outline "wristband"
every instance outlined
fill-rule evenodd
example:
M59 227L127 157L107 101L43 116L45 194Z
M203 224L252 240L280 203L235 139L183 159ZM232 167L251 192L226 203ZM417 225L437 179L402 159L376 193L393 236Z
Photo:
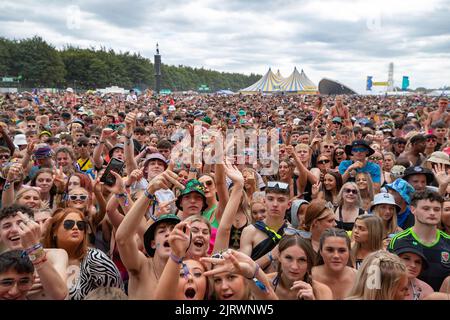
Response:
M8 181L7 181L4 183L3 190L4 191L8 190L11 186L12 182Z
M156 200L156 196L152 194L149 193L148 190L145 190L144 195L150 200L154 202L158 202Z
M187 266L183 261L183 258L180 258L176 256L172 253L171 252L170 257L175 263L180 264L182 265L183 273L184 278L187 278L189 273L189 270Z
M272 262L273 264L274 259L272 255L271 251L269 251L268 256L271 264Z
M157 222L158 218L158 217L152 214L151 213L150 218L155 222Z
M118 193L120 194L115 194L115 196L117 199L124 198L124 206L128 206L128 194L126 193Z
M256 262L256 266L254 274L251 278L246 278L249 280L251 280L255 279L260 268L259 264L257 263Z

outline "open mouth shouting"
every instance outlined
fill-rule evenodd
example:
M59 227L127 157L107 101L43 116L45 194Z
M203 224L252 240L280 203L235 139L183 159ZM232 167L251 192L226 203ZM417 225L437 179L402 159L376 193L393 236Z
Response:
M186 298L186 299L191 300L193 300L195 297L197 292L196 291L193 287L188 287L185 291L184 293Z

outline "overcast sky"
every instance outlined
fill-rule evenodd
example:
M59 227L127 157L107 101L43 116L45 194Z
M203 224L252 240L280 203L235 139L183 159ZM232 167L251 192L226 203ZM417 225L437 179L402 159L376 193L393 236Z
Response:
M33 0L18 1L2 0L0 4L0 36L18 39L38 35L58 48L68 44L84 47L105 47L123 51L138 52L153 60L156 42L159 42L163 62L167 64L203 67L220 71L264 74L270 66L274 72L279 68L283 76L288 76L294 68L303 69L312 81L317 84L324 77L338 80L360 92L364 92L366 77L372 75L374 81L386 81L389 61L394 63L394 80L399 87L403 75L409 75L411 88L422 86L435 88L450 84L450 0L345 0L292 0L284 1L248 0L163 0L133 1L75 0L71 1Z

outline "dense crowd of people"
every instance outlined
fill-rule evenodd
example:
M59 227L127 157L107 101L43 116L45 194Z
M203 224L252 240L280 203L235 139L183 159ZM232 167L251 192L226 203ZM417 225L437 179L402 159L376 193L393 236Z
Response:
M127 94L76 93L70 88L61 93L27 92L0 95L0 299L68 299L277 300L395 300L450 299L450 111L447 97L411 96L367 96L353 95L331 96L277 95L185 95L159 96L150 91L138 95L132 90Z

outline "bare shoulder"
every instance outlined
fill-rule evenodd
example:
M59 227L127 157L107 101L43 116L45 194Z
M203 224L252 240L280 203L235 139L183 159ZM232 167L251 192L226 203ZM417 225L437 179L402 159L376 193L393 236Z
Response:
M253 224L251 224L247 226L243 229L242 234L246 233L244 234L248 235L254 233L257 229L255 228Z
M68 256L67 252L63 249L55 248L46 248L45 251L46 251L47 257L50 261L54 262L55 261L67 260L68 262Z
M314 289L316 293L316 298L319 300L331 300L333 299L333 295L331 290L328 286L323 283L316 280L313 280L312 284Z
M315 277L320 277L322 274L323 265L318 265L320 266L315 266L313 267L311 272L312 272L313 279Z
M423 300L450 300L450 294L446 293L438 292L434 292L424 298Z

